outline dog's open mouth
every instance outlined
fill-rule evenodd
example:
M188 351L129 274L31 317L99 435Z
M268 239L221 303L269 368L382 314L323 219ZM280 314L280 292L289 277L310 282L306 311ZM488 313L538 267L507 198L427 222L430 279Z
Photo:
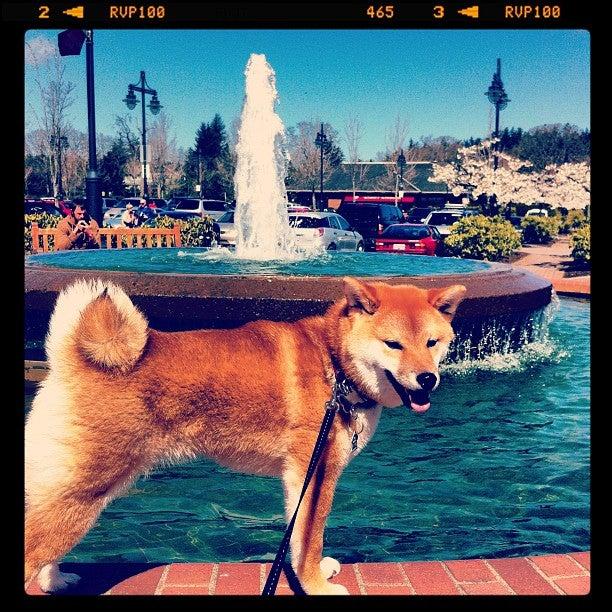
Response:
M428 410L430 406L430 393L422 390L418 391L408 389L403 387L391 373L387 370L384 371L389 381L405 406L410 407L415 412L422 413Z

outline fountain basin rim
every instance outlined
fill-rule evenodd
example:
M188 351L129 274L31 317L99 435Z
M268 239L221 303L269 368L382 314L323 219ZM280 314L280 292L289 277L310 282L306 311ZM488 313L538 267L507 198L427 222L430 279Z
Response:
M145 273L105 270L97 270L36 265L30 260L25 263L25 282L26 306L36 307L35 295L47 297L43 301L49 302L57 293L76 280L101 278L122 286L130 296L137 298L190 301L199 302L199 307L210 308L222 300L230 309L232 300L239 309L249 302L299 303L330 304L344 294L342 276L246 275L220 275L177 273ZM464 283L468 290L466 296L457 313L457 317L475 317L481 314L487 316L515 311L527 311L544 307L551 301L552 283L523 269L515 268L507 264L491 263L486 270L467 273L429 276L398 276L356 277L366 282L382 281L391 284L410 284L426 289ZM268 306L254 309L262 314L256 318L269 318Z

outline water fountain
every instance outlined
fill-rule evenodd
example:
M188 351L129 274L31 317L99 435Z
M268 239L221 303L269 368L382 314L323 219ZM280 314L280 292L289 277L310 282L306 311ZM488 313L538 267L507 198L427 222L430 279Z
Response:
M429 288L462 282L469 290L453 322L458 336L454 354L459 363L444 366L447 379L436 393L436 407L423 418L407 419L405 411L388 411L379 428L375 449L364 453L346 470L327 532L327 545L343 562L429 560L510 556L586 550L589 544L589 462L588 417L589 393L588 308L579 303L565 302L551 325L553 349L536 341L546 334L552 294L550 282L508 265L454 259L373 253L330 253L298 260L290 244L282 239L286 213L283 182L282 124L274 112L274 75L262 56L252 56L247 67L247 91L239 142L236 187L242 241L237 257L219 249L143 249L67 252L30 256L25 263L26 358L45 359L43 342L57 293L77 278L104 278L122 286L156 329L171 330L235 326L259 318L290 321L323 311L341 295L343 274ZM132 495L115 501L96 526L66 560L84 562L112 562L223 561L269 561L284 526L280 488L275 481L236 474L229 478L222 468L198 462L151 474ZM470 374L470 359L501 352L494 367ZM508 354L526 343L535 356L524 359L524 351ZM375 473L376 486L363 493ZM249 83L258 73L264 81Z
M224 250L188 249L146 249L64 252L29 256L25 263L26 355L34 359L44 359L43 343L51 310L58 292L77 278L104 278L121 285L145 313L153 327L167 331L211 327L233 327L258 318L292 321L304 316L323 313L330 304L342 294L342 275L360 276L392 283L410 283L426 288L458 283L467 285L468 293L453 322L459 335L454 357L475 357L501 350L509 350L540 337L543 310L551 302L552 288L548 281L508 265L455 259L373 253L326 253L299 259L290 238L284 183L286 160L283 150L284 127L274 109L277 99L274 72L263 55L252 54L246 67L246 92L237 147L238 160L235 179L237 207L238 242L235 255Z

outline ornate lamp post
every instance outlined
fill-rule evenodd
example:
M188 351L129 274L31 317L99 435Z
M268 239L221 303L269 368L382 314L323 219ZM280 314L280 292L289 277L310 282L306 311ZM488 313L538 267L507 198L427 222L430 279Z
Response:
M324 132L324 127L322 122L320 132L318 132L316 137L315 144L316 146L320 147L320 197L319 206L322 210L323 204L323 160L324 150L331 144Z
M497 62L497 70L493 76L492 83L485 94L489 100L495 107L496 112L495 123L495 131L494 136L496 139L499 135L499 115L501 110L505 109L509 101L510 101L504 89L501 77L501 61L498 57ZM494 157L494 169L497 169L498 163L498 159L496 155Z
M123 101L127 104L128 109L133 110L138 102L134 92L141 92L142 122L142 164L143 186L143 197L148 197L147 168L146 132L145 94L152 95L152 99L149 104L149 108L154 115L158 114L162 106L159 102L156 90L149 88L146 81L145 72L141 70L139 83L135 85L133 84L128 84L128 93Z

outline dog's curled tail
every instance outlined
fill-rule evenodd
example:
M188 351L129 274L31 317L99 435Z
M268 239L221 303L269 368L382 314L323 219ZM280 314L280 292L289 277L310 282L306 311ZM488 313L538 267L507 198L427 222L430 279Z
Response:
M50 323L49 331L46 340L46 350L51 370L73 362L74 359L83 359L101 368L118 370L124 372L132 368L142 354L148 338L148 322L141 312L137 309L124 291L115 284L99 280L80 280L63 290L58 297Z

